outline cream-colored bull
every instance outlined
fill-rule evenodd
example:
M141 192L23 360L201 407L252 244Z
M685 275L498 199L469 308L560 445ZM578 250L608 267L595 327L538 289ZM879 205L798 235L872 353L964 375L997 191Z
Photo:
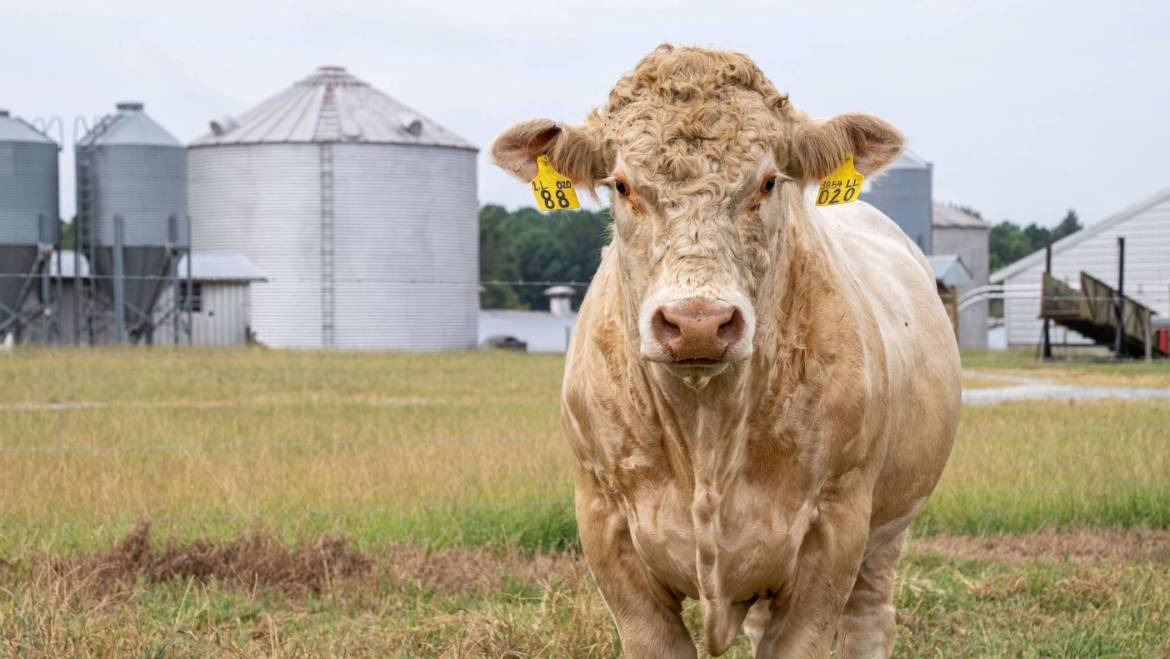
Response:
M617 83L606 105L574 127L537 119L510 128L492 145L494 161L527 181L541 153L584 188L610 187L615 226L613 241L582 305L566 365L562 420L576 459L576 511L583 547L629 657L694 657L696 648L679 615L683 597L700 599L705 647L714 655L726 651L742 626L759 657L827 656L836 637L844 657L888 657L894 644L894 568L908 527L933 489L950 453L959 418L959 359L954 337L923 255L888 218L863 202L817 209L809 201L808 189L851 155L862 174L874 173L899 154L904 139L894 127L869 115L849 114L818 123L795 111L747 57L734 53L660 47Z

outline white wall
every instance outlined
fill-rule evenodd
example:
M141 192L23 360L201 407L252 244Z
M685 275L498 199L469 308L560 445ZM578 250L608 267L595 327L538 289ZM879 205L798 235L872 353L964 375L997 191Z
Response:
M194 345L213 346L245 346L247 329L250 325L251 308L250 285L242 282L202 282L202 311L192 313L193 341ZM165 345L173 343L173 326L169 320L155 331L155 344ZM161 296L158 309L172 309L173 289L168 288ZM186 343L188 337L180 333L180 343Z
M1053 254L1053 275L1073 287L1080 289L1080 271L1085 271L1112 287L1116 287L1118 278L1117 237L1126 237L1125 294L1163 315L1170 314L1170 198L1075 245ZM1045 264L1041 261L1005 281L1005 321L1009 346L1034 345L1040 342L1042 323L1038 318L1040 302L1040 286ZM1053 332L1053 342L1084 342L1083 337L1059 328Z

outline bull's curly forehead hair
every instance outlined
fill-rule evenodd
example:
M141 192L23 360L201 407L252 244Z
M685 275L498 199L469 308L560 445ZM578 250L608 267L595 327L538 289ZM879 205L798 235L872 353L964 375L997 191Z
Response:
M629 105L649 101L654 101L680 105L699 104L729 100L734 92L744 91L757 93L765 106L786 119L791 112L787 94L780 93L751 59L742 53L689 47L677 48L669 44L662 44L642 59L631 72L622 77L611 92L602 115L611 116L619 114Z
M785 158L782 140L775 139L800 115L792 110L786 94L780 93L751 59L740 53L662 45L642 59L635 68L616 83L605 106L586 119L586 124L598 131L607 160L612 163L617 155L658 193L667 188L681 191L709 189L716 196L731 187L747 184L746 178L756 173L754 164L771 151L780 161Z

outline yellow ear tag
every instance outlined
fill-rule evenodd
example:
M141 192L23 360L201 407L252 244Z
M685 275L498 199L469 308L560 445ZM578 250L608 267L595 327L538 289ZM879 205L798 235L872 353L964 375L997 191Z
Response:
M860 193L864 176L855 169L853 156L850 156L836 169L821 180L816 201L816 206L823 206L849 203L856 200Z
M538 209L549 211L579 209L579 203L571 179L556 171L551 164L547 155L540 155L537 159L538 173L531 183L532 188Z

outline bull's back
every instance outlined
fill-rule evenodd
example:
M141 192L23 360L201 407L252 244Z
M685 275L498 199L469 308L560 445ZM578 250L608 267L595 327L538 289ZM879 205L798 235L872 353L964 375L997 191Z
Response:
M961 383L959 354L953 328L938 295L934 278L924 254L892 220L865 202L822 210L815 219L824 230L842 274L854 280L855 304L867 306L880 332L890 390L889 448L875 489L873 525L894 533L911 520L936 483L949 456L957 430Z

